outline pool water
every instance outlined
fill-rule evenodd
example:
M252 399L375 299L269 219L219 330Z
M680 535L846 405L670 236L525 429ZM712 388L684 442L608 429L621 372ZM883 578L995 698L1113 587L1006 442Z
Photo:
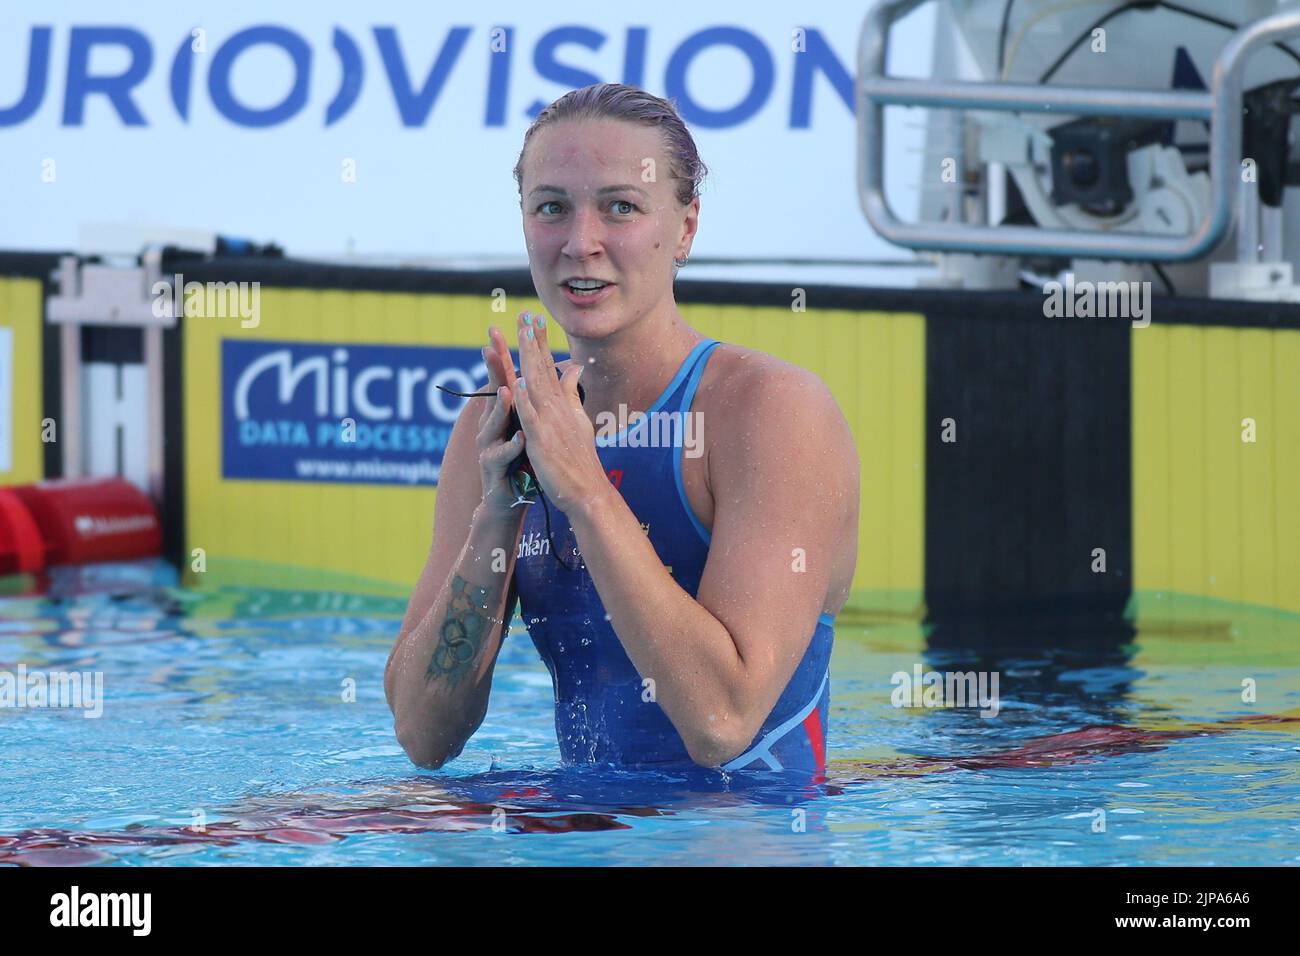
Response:
M554 734L550 678L517 619L497 665L488 718L459 758L435 772L414 768L396 743L382 687L383 668L405 608L402 598L278 587L182 588L164 563L136 563L54 578L45 596L0 595L0 671L102 672L102 716L93 720L71 707L0 707L0 864L335 865L777 864L794 865L1274 865L1300 862L1300 615L1159 595L1143 601L1137 633L1055 644L1050 633L977 652L957 646L936 648L915 622L843 615L837 623L826 777L698 771L666 774L561 766ZM975 708L895 708L891 675L926 670L998 672L1000 713L983 719Z

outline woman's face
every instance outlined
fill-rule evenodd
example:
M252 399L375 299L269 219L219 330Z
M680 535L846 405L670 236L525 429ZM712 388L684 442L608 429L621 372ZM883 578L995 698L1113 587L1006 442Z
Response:
M660 134L655 128L616 120L559 121L537 131L526 149L522 176L522 215L532 277L548 314L570 335L597 339L627 326L653 310L672 291L673 259L688 254L698 219L698 198L685 208L678 204ZM598 291L584 295L566 285L573 278L591 278L608 284Z

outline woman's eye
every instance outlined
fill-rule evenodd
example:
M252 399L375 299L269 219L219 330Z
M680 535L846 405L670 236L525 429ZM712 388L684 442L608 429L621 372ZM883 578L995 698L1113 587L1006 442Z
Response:
M611 207L618 215L627 216L637 211L637 206L629 200L616 200L611 203ZM562 203L553 200L541 203L537 208L537 212L543 215L558 215L562 210Z

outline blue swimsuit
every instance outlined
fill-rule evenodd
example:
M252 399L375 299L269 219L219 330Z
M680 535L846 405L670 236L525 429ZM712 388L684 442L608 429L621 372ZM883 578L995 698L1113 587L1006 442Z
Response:
M528 505L514 573L523 620L552 678L555 695L555 724L561 754L565 763L611 763L626 767L694 766L682 739L637 672L614 631L577 548L576 537L564 514L550 502ZM609 477L639 521L675 581L694 598L697 594L712 537L695 516L682 487L680 437L671 448L664 435L680 435L647 416L612 440L597 436L597 453ZM799 666L749 747L722 769L823 770L834 617L822 614ZM697 344L649 412L673 412L683 425L715 340L706 338ZM550 510L550 539L544 508Z

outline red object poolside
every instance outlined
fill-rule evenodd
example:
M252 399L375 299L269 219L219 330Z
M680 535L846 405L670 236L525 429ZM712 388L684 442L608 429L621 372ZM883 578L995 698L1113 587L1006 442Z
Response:
M0 574L31 573L44 567L46 554L45 542L37 525L21 499L8 488L0 488Z
M93 478L85 479L57 479L0 489L0 573L35 572L52 565L128 560L159 555L161 548L161 526L151 500L133 484L120 478Z

